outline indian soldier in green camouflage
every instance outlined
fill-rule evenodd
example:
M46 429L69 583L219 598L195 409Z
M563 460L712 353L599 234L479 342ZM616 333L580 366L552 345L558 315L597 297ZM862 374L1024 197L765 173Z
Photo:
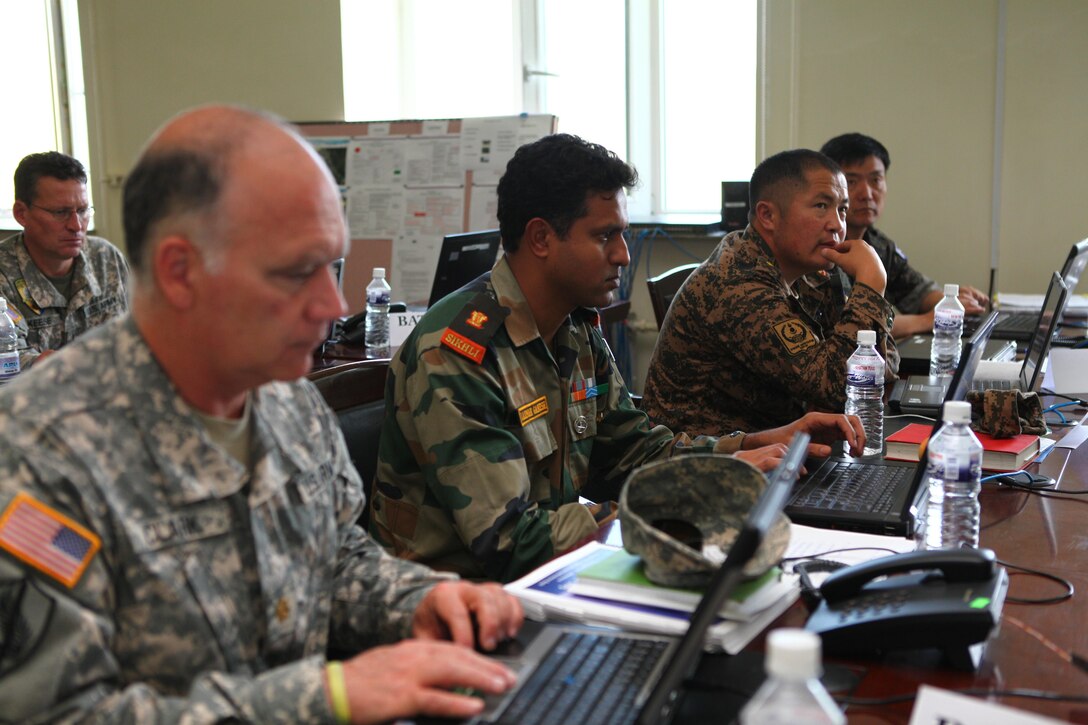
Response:
M60 348L88 330L124 313L128 308L128 266L122 253L106 239L87 235L91 211L88 200L86 171L78 160L57 151L30 154L21 161L14 174L15 190L14 217L25 230L0 242L0 295L5 298L12 316L28 347L20 352L20 362L24 371L40 357Z
M774 155L757 166L750 183L752 209L748 228L728 234L704 263L694 270L674 299L663 324L649 368L643 406L653 421L696 434L732 428L749 429L780 425L810 410L842 411L845 404L846 361L856 348L857 330L876 330L878 347L887 360L893 311L883 296L885 272L874 250L859 240L843 241L847 194L845 179L835 163L815 151L797 150ZM835 263L857 280L844 306L827 281L826 271ZM885 377L895 379L890 365Z
M874 138L858 133L848 133L832 138L821 147L822 152L840 165L846 178L850 203L846 219L847 239L863 239L874 248L881 259L887 274L885 297L897 310L892 330L893 336L900 339L912 334L931 332L933 325L933 309L943 296L943 287L910 265L904 250L874 226L882 213L887 191L887 172L890 168L890 156L885 146ZM960 285L960 300L968 314L981 314L988 303L985 293L968 285ZM838 269L832 280L848 296L852 282L844 270Z
M474 624L484 648L517 632L522 616L519 604L494 585L474 585L389 556L356 524L365 500L336 421L312 385L298 378L309 369L313 349L345 307L329 265L346 251L346 231L336 187L325 166L302 139L273 119L237 108L209 107L182 114L157 133L126 181L124 214L135 278L132 314L86 334L0 393L0 719L16 722L384 722L421 713L462 718L481 712L483 700L449 691L456 686L498 693L514 683L512 672L472 651ZM343 653L358 653L342 663L326 663L327 647Z
M612 518L621 483L634 467L684 451L733 453L767 470L778 462L795 428L815 433L822 443L847 437L854 446L863 434L856 418L818 414L773 431L695 439L653 424L635 407L599 329L595 308L609 304L630 259L623 235L628 225L625 191L637 182L636 171L605 148L561 133L521 147L510 162L498 186L498 213L505 254L488 274L442 300L423 316L391 363L386 392L387 417L383 428L371 514L371 534L397 555L472 577L511 580L578 543ZM598 502L584 506L579 496Z

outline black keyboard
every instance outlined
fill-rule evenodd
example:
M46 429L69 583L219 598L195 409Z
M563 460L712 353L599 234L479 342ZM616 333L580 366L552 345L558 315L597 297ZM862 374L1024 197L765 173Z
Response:
M891 511L896 488L902 480L914 475L914 469L910 467L872 465L874 464L840 462L830 467L819 479L808 482L795 496L789 505L825 510L862 511L885 514Z
M498 722L513 725L533 725L542 724L573 725L577 723L609 724L632 723L636 715L635 699L668 645L667 641L567 632L562 635L506 708Z

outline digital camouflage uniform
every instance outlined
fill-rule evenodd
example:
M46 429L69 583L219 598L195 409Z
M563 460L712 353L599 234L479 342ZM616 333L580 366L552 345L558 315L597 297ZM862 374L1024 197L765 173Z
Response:
M677 448L710 452L718 439L693 440L649 424L645 415L635 407L598 329L594 310L577 309L559 328L551 351L541 337L521 290L504 256L488 275L440 302L423 316L393 360L387 381L386 408L371 514L371 534L396 554L469 576L511 581L596 531L597 523L589 508L578 503L579 493L597 501L614 501L628 472L646 461L670 456ZM739 436L720 441L718 452L730 452L741 444Z
M386 555L355 523L364 503L359 476L350 464L335 418L309 382L270 383L250 392L252 473L214 444L161 368L128 316L89 333L57 354L50 364L9 384L0 394L0 509L11 509L12 496L23 491L87 528L102 544L72 590L0 550L0 716L2 721L189 722L334 722L322 683L327 644L348 652L408 635L414 608L436 578L430 571Z
M88 330L124 313L128 308L128 265L123 255L113 244L99 237L88 236L79 256L74 259L71 299L65 299L31 259L21 233L0 242L0 293L7 301L10 309L15 311L16 324L29 347L19 355L23 370L32 365L43 350L60 348Z
M858 329L876 330L878 347L887 359L893 310L883 297L867 285L856 285L844 306L824 274L803 276L790 288L783 279L768 245L752 228L728 234L704 263L694 271L675 297L663 325L651 360L642 406L654 422L696 434L736 428L751 431L788 424L809 410L842 412L845 404L846 362L857 346L856 339Z
M884 297L897 309L904 314L921 314L922 299L931 292L944 289L934 281L911 266L905 253L891 239L875 228L869 227L862 238L874 248L883 263L887 276L887 281ZM851 279L839 268L832 278L832 282L841 289L844 299L849 295L852 285Z

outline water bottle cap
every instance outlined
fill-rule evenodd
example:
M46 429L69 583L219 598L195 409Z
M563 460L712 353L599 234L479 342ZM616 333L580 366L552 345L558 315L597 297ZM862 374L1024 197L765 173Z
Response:
M818 677L821 672L821 640L817 634L799 628L783 628L772 631L768 636L765 669L769 675L791 679L807 679Z
M858 330L857 335L857 343L861 345L867 345L871 346L876 344L876 332L872 330Z
M959 285L954 283L944 284L944 296L958 297L959 289Z
M950 422L960 424L964 423L969 424L971 421L971 415L972 409L971 404L965 401L949 401L944 404L942 420L946 422Z
M374 267L373 270L373 278L384 278L386 271L384 267Z

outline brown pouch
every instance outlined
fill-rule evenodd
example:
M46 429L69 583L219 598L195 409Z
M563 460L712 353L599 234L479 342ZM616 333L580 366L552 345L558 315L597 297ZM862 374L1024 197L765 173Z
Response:
M975 430L983 432L997 438L1008 438L1022 433L1040 435L1045 435L1048 431L1043 415L1042 403L1037 393L1032 392L1026 393L1016 390L1000 390L990 389L983 392L972 391L967 394L967 401L972 405L972 426Z

